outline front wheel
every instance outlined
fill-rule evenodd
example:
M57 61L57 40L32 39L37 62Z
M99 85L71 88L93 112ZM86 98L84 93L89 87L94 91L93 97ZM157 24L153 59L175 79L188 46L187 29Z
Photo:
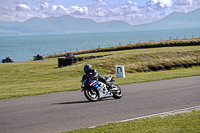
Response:
M112 92L113 94L113 98L118 99L120 99L122 96L122 92L119 86L118 85L114 85L113 87L114 91Z
M100 99L98 90L91 88L90 89L84 90L84 94L86 98L90 101L94 101L92 102L99 100Z

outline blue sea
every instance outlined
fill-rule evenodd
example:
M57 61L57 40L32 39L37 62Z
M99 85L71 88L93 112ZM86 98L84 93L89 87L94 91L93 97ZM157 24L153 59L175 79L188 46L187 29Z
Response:
M54 35L27 36L14 36L0 37L0 59L10 56L15 61L19 61L32 60L34 55L39 53L44 56L48 55L53 54L77 51L81 50L92 49L100 47L108 47L132 43L142 42L155 41L174 39L195 38L200 37L200 27L195 29L186 29L166 30L144 31L121 32L107 33L94 33L76 34Z

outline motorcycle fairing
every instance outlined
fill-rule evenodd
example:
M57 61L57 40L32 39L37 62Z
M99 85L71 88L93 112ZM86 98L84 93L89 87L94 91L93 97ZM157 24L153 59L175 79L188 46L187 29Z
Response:
M113 94L109 92L107 88L106 89L106 84L104 84L104 83L99 81L99 83L100 87L98 89L100 98L108 97L113 96Z

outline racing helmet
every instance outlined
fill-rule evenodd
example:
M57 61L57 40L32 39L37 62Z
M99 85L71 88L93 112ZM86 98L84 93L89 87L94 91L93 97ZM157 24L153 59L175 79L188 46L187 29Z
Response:
M86 74L90 71L88 70L91 70L92 66L93 65L87 64L84 66L84 71Z

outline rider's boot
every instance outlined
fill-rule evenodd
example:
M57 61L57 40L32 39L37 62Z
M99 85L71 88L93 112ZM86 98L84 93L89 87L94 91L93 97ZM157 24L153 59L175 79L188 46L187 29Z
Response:
M111 91L113 89L112 85L107 82L104 84L106 84L109 91Z

